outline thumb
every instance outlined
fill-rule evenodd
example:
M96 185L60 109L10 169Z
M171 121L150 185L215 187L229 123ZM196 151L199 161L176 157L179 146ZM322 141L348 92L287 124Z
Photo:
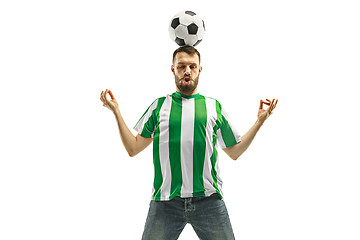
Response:
M112 92L110 91L112 90L109 90L109 94L111 98L111 100L115 99L115 98Z

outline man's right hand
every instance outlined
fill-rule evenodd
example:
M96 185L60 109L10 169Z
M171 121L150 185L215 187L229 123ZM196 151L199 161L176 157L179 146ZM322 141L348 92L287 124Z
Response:
M106 90L101 92L100 100L103 102L103 106L108 108L109 109L114 113L119 109L118 106L118 104L113 94L110 90L106 89ZM111 100L108 100L106 94L109 94L111 98Z

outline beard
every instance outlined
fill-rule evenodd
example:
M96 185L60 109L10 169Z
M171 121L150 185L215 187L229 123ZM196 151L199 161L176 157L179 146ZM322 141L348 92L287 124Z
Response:
M197 87L199 79L199 76L198 76L194 79L190 78L190 79L189 83L186 83L185 78L180 78L175 75L175 82L176 86L183 94L190 95L194 92Z

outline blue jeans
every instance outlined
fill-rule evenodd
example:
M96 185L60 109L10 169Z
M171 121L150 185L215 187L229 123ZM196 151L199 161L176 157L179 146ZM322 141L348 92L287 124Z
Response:
M184 198L176 197L169 201L151 201L147 218L142 238L142 240L176 240L179 236L187 223L190 223L200 240L231 240L235 239L226 207L224 201L220 198L218 194L214 194L209 197L202 197Z

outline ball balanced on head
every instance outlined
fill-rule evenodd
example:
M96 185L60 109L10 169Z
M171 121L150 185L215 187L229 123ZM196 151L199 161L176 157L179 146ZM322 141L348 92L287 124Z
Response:
M176 42L180 46L188 45L193 46L198 45L202 40L204 36L205 30L205 25L203 20L195 13L191 11L182 11L175 15L171 20L169 28L169 33L172 40Z

